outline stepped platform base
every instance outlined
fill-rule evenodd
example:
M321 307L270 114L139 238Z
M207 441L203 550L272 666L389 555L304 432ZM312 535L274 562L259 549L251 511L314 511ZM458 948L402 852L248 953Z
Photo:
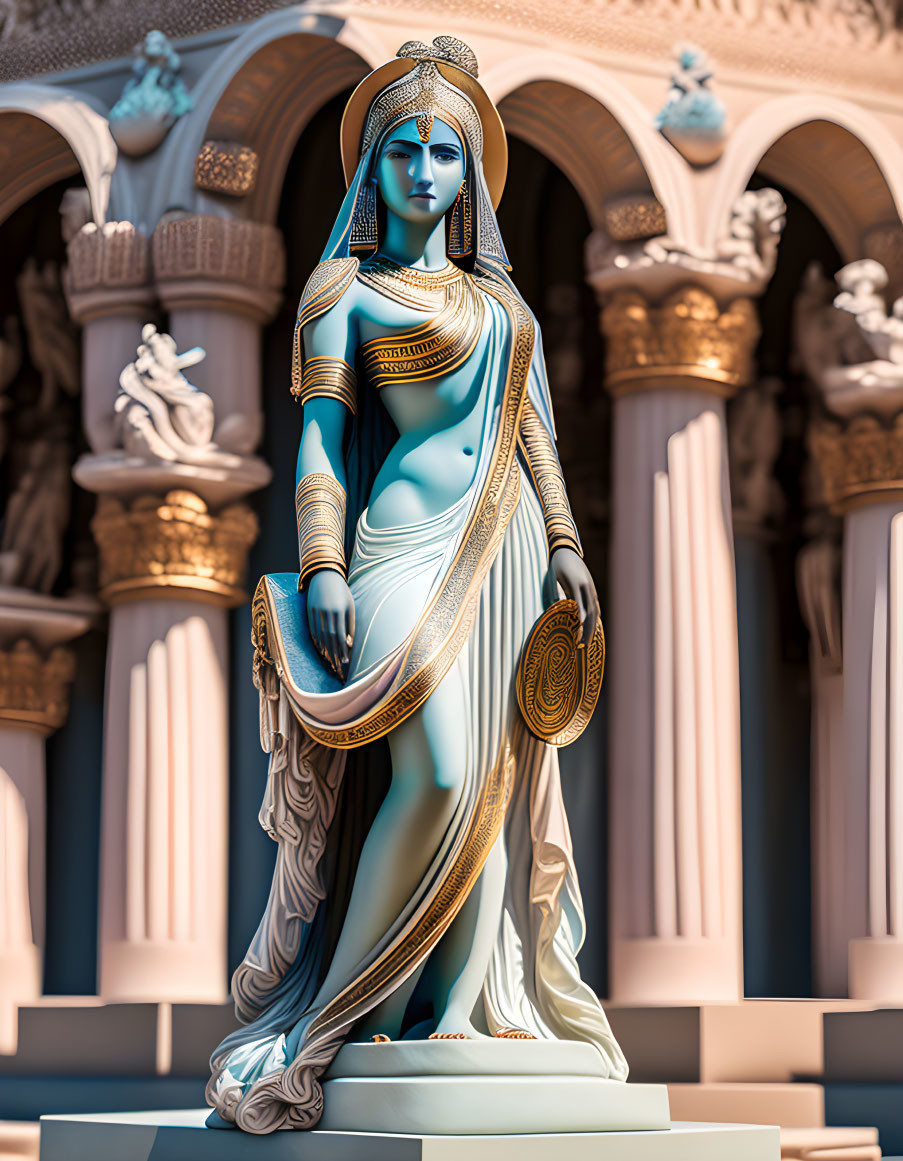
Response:
M825 1104L823 1087L817 1084L727 1083L723 1084L668 1084L672 1116L681 1120L754 1123L777 1125L783 1129L820 1127L825 1125Z
M882 1161L877 1129L871 1128L816 1128L812 1129L781 1129L781 1161Z
M207 1108L192 1111L44 1117L41 1124L41 1161L209 1161L550 1161L689 1161L779 1161L779 1131L772 1127L740 1125L677 1124L666 1130L595 1133L443 1136L369 1132L353 1133L318 1130L310 1132L279 1132L266 1137L206 1129Z
M788 1083L800 1076L819 1076L823 1070L826 1044L823 1023L864 1012L876 1006L866 1001L825 999L749 1000L730 1003L680 1004L625 1004L610 1001L604 1005L614 1033L630 1063L631 1079L644 1082L737 1083L757 1082Z

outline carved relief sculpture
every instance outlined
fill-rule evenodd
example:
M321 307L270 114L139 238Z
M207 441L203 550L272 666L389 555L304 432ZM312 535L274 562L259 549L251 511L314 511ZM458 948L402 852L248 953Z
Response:
M255 681L261 696L261 737L271 765L260 821L279 846L270 902L231 988L243 1026L214 1051L208 1097L215 1110L208 1123L257 1133L329 1122L330 1080L352 1049L438 1061L461 1051L441 1041L472 1041L470 1060L508 1040L570 1041L594 1077L624 1080L628 1068L593 990L581 981L576 961L584 925L554 746L572 738L591 713L602 675L602 636L596 591L583 559L556 455L549 393L536 323L512 281L495 214L506 176L507 146L499 116L477 79L477 60L466 44L441 36L430 45L412 42L363 81L350 100L343 120L342 149L348 191L326 248L300 299L291 386L303 409L296 496L301 571L263 577L254 600Z
M176 120L192 107L191 99L179 75L182 62L165 35L160 30L151 30L135 50L136 57L131 76L118 100L111 110L109 120L111 133L122 151L133 156L141 156L152 151L160 145Z
M40 375L41 385L36 402L18 409L10 469L12 485L0 539L0 582L50 593L63 565L63 536L69 519L73 444L73 418L70 401L80 390L80 358L75 332L67 313L56 265L49 262L40 267L30 258L16 282L30 361ZM4 347L10 368L18 363L12 338Z
M695 46L685 45L677 52L678 69L672 74L668 100L655 119L655 126L690 163L701 166L711 164L721 156L726 138L726 111L724 105L708 86L714 74L706 54Z

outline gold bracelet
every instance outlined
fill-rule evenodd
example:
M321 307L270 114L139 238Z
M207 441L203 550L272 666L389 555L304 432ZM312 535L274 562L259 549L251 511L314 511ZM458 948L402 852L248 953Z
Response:
M303 361L303 370L299 374L300 360L293 365L291 393L302 404L315 397L335 399L347 407L353 416L356 409L356 375L354 369L345 360L328 356L314 356Z
M346 567L344 547L346 504L346 493L334 476L326 473L310 473L301 478L296 491L296 505L300 566L298 587L300 592L313 572L326 567L334 569L346 577Z
M572 516L558 457L551 435L529 401L525 405L521 421L520 442L543 511L550 557L556 549L563 547L570 548L582 557L583 553L576 527Z

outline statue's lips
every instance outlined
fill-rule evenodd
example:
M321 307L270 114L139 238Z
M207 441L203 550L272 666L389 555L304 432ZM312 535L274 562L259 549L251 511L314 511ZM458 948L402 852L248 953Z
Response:
M409 195L409 199L412 199L428 201L432 201L436 200L435 195L428 193L413 193Z

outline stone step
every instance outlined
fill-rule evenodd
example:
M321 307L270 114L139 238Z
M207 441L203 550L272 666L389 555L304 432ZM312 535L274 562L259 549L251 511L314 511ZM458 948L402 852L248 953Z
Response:
M878 1131L874 1128L852 1128L830 1127L831 1128L781 1129L781 1161L881 1161L882 1156L878 1138Z
M903 1084L873 1083L850 1083L826 1082L824 1086L826 1119L828 1125L872 1125L877 1127L881 1146L885 1156L903 1154Z
M878 1010L857 1012L847 1011L826 1012L824 1019L824 1076L826 1081L855 1082L903 1082L903 1008L883 1008Z
M672 1119L684 1121L735 1122L778 1125L782 1128L808 1128L825 1126L823 1087L817 1084L729 1083L707 1084L681 1084L668 1084Z
M268 1136L205 1129L206 1108L179 1113L136 1113L105 1116L43 1117L41 1161L145 1161L150 1155L156 1161L282 1161L461 1161L582 1161L697 1161L778 1161L780 1154L779 1134L776 1128L747 1125L674 1124L670 1130L622 1132L493 1136L440 1136L314 1131L302 1134L281 1131Z
M812 1000L746 1000L736 1003L688 1005L605 1005L609 1020L630 1064L632 1080L697 1083L790 1082L797 1076L819 1076L824 1064L823 1020L828 1012L859 1013L873 1005L857 1001L816 999Z
M0 1076L50 1076L89 1075L143 1076L166 1075L197 1077L208 1075L210 1054L222 1039L238 1026L232 1004L106 1003L95 997L45 997L31 1004L18 1006L17 1018L18 1029L13 1054L0 1054Z

